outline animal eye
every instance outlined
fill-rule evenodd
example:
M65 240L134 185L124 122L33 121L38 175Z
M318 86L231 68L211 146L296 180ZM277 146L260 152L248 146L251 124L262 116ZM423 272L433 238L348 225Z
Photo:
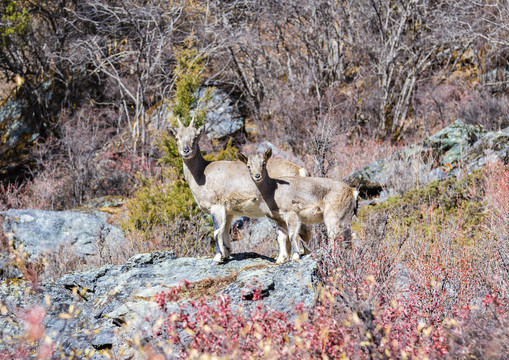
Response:
M266 166L266 162L265 161L261 164L264 166Z
M247 168L250 169L250 166L248 164Z

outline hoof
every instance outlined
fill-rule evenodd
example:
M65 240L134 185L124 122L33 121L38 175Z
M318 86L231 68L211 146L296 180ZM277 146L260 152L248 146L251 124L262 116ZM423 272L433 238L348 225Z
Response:
M222 253L218 253L214 256L213 260L214 262L219 263L223 262L224 260L224 259L221 254Z
M287 261L288 260L288 256L282 256L280 254L276 260L276 264L281 264Z
M293 253L292 258L292 260L297 261L301 260L300 259L300 254L296 253Z

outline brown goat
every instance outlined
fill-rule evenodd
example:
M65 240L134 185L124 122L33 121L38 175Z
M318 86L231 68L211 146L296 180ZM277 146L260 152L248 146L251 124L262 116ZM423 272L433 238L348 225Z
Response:
M341 232L348 244L351 240L351 232L350 225L357 208L358 191L352 188L342 181L332 179L315 177L271 177L267 171L267 163L273 153L270 148L263 154L254 154L248 157L240 153L238 158L246 164L253 182L260 192L269 210L267 216L279 223L283 222L290 237L293 247L293 259L298 259L302 252L299 242L299 234L302 224L313 224L322 223L326 225L329 239L335 239Z

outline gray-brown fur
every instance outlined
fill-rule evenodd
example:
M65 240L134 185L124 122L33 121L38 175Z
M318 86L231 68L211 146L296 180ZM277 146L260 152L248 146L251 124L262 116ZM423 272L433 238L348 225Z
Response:
M267 170L267 163L271 156L271 149L262 154L254 154L247 158L240 153L239 158L246 163L252 180L259 190L270 212L269 216L285 223L294 249L294 258L298 257L301 250L298 241L298 234L302 224L311 224L324 223L327 228L329 238L333 239L342 234L347 242L351 241L351 233L350 226L357 207L357 200L358 192L343 182L333 179L313 177L271 177Z
M229 257L231 247L229 237L229 230L232 220L238 216L244 216L256 218L265 216L269 211L257 188L250 178L249 172L243 163L239 161L217 161L211 162L204 159L199 148L199 140L204 131L204 126L195 130L194 119L188 127L178 121L178 128L169 130L176 139L179 152L183 160L184 175L195 199L201 210L212 215L217 229L213 232L217 242L215 261L223 261ZM302 173L301 168L287 161L274 159L268 166L273 176L294 175ZM279 232L278 239L280 246L279 262L286 260L289 241L285 233Z

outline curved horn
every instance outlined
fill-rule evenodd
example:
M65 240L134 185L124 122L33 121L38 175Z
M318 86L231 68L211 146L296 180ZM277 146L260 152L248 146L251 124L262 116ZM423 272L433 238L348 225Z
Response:
M194 127L195 117L195 115L193 115L192 119L189 125L189 127Z

